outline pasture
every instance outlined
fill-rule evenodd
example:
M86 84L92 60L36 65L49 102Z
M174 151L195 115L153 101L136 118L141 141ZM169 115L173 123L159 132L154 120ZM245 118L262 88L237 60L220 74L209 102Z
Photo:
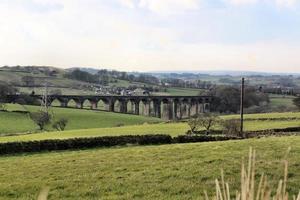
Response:
M150 123L155 122L160 122L161 120L157 118L145 117L146 116L128 115L124 114L107 112L103 111L97 111L80 109L62 108L57 108L53 107L50 112L53 112L54 118L52 119L66 118L69 122L65 130L83 129L96 128L111 127L115 127L120 124L127 125L142 124L146 122ZM11 112L0 112L0 136L8 133L17 133L36 132L38 128L32 121L29 117L28 114ZM8 110L19 110L38 111L40 107L38 106L27 106L23 107L19 105L8 104ZM53 130L52 127L47 127L48 130Z
M203 191L207 190L210 195L214 190L214 179L220 177L220 169L224 168L225 178L229 182L232 193L239 187L241 159L246 156L250 146L257 150L257 170L259 174L264 172L268 177L270 184L275 187L275 182L283 177L283 165L282 161L285 157L287 149L291 146L291 151L287 157L289 164L289 170L288 193L298 193L300 185L299 163L300 151L300 137L292 136L290 137L275 137L259 139L251 139L239 141L213 142L190 144L180 144L136 147L111 148L75 151L66 151L47 153L18 155L14 156L0 157L0 199L20 199L24 200L35 199L40 189L46 186L50 187L49 199L203 199Z
M146 122L138 125L131 125L119 127L92 128L86 129L68 130L61 132L54 131L38 133L28 134L22 134L14 136L4 136L0 137L0 142L25 141L35 140L54 139L62 139L78 137L90 137L105 136L128 135L158 134L168 134L172 136L182 135L185 134L189 127L186 122L168 123L162 122L160 123L150 124ZM268 113L266 114L253 114L245 115L245 130L252 131L279 128L295 127L300 126L300 113ZM228 115L221 118L226 119L238 118L238 115ZM83 118L80 125L84 126L85 120ZM133 117L130 114L129 117ZM218 129L220 127L214 127Z

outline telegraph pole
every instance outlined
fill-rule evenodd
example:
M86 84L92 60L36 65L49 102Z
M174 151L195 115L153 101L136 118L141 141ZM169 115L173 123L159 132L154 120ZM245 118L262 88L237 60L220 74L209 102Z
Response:
M41 107L41 111L43 111L47 113L48 115L48 84L46 81L45 86L45 90L42 98Z
M242 136L243 134L243 124L244 118L243 120L244 108L244 78L243 76L241 84L241 88L240 103L240 132Z

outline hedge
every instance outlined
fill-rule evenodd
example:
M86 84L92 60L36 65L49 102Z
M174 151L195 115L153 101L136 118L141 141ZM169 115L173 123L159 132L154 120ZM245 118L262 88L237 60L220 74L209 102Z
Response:
M108 147L125 145L130 144L146 145L155 144L168 144L172 143L172 137L168 135L131 135L127 136L116 136L112 137L108 136L102 137L78 138L67 139L59 140L48 140L32 141L18 142L0 143L0 154L9 154L18 153L33 152L48 151L59 150L78 149L82 149L98 147Z
M221 141L230 140L241 139L243 138L232 136L218 136L200 135L191 136L187 135L181 135L174 138L173 137L173 142L176 143L191 143L200 142L217 141Z
M199 142L216 141L221 141L233 139L241 139L236 137L220 136L209 136L205 135L199 136L190 136L186 135L178 136L173 138L169 135L129 135L125 136L109 136L99 137L81 138L77 138L58 140L48 140L32 141L0 143L0 155L20 153L36 152L47 151L66 150L83 149L99 147L103 147L122 146L130 144L135 145L156 145L160 144L183 143Z

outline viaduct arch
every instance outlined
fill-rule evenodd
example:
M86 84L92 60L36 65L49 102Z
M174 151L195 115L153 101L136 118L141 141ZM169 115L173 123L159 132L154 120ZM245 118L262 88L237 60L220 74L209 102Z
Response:
M123 113L129 113L137 115L142 115L168 119L170 120L186 118L197 114L206 112L210 112L210 104L213 98L212 96L91 96L69 95L51 95L48 99L48 104L51 105L53 101L57 100L61 107L69 107L69 102L73 100L76 104L76 108L82 109L86 100L90 101L90 109L98 109L98 102L102 101L109 112L116 112L116 103L119 102L118 108L118 112ZM22 95L8 95L8 103L16 103L18 99L22 98ZM39 95L32 95L31 97L41 100L43 96ZM130 104L131 110L127 109Z

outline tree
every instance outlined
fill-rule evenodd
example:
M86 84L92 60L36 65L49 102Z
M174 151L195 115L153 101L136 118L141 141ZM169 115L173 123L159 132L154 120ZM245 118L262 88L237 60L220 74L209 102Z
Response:
M215 111L217 112L224 113L235 113L239 112L240 106L240 89L239 87L227 86L218 86L206 94L208 95L212 95L215 97L213 100L211 108ZM256 92L255 88L249 87L248 86L245 90L245 94L244 103L245 108L248 108L252 106L257 106L261 105L262 101L263 102L269 103L269 99L268 95L260 92Z
M298 108L299 109L300 109L300 96L294 99L293 100L294 106L295 104Z
M30 117L33 122L39 126L40 130L44 130L45 126L51 123L51 118L52 118L50 114L46 112L40 111L38 112L33 112L29 114Z
M188 120L188 124L190 128L190 130L192 134L196 132L194 131L197 131L199 128L198 118L191 118Z
M210 113L204 113L199 115L195 118L191 118L188 122L189 127L190 125L191 133L195 133L196 131L202 127L203 128L206 130L206 133L209 133L212 127L218 124L221 120L216 114Z
M59 131L63 131L65 128L68 122L68 120L64 118L63 118L59 119L59 120L54 122L52 126L54 128Z
M22 82L23 82L25 86L30 87L34 86L35 82L34 83L34 78L31 76L25 76L23 77L22 78Z
M6 102L7 100L7 95L15 94L17 91L17 89L5 83L0 83L0 103L2 103L2 104Z

